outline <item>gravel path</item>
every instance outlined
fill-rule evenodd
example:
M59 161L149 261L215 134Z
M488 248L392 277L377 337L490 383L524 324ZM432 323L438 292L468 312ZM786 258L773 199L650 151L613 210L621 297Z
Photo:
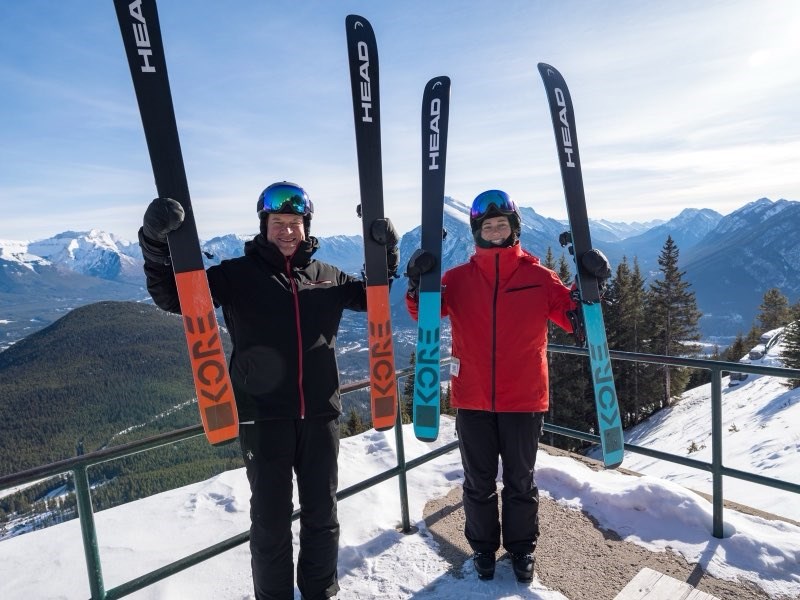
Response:
M540 498L540 520L541 534L535 555L535 570L537 579L548 588L557 590L571 600L612 600L643 567L647 567L691 585L722 600L757 600L770 598L764 592L749 583L735 583L710 577L699 565L689 565L682 556L669 552L652 552L638 545L622 541L613 531L602 530L592 518L584 513L564 507L550 498ZM428 503L424 513L426 524L440 547L442 556L451 564L453 575L460 577L463 563L471 557L471 551L463 535L464 519L461 487L452 490L447 497ZM505 551L501 549L498 555L498 568L511 568L505 560Z

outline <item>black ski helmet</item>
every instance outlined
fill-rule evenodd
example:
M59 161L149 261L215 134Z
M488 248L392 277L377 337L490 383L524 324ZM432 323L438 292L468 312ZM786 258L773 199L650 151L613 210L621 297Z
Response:
M268 215L272 213L297 214L303 216L305 235L308 239L310 227L310 222L313 216L314 208L312 202L303 188L292 182L283 181L271 184L262 191L257 202L257 213L262 223L262 233Z
M521 232L521 217L517 206L507 193L501 190L493 189L482 192L474 199L470 211L470 224L474 239L478 245L483 246L487 244L480 236L481 225L486 218L502 216L508 217L512 232L512 243L519 239Z

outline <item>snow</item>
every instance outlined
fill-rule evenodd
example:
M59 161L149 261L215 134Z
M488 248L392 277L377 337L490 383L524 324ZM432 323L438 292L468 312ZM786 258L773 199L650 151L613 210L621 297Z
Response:
M615 471L593 471L578 460L539 453L537 479L541 493L571 508L588 512L604 527L617 531L622 538L655 551L672 550L721 579L748 579L774 597L800 594L800 526L726 510L724 514L724 540L712 537L712 509L709 502L679 484L649 476L638 477ZM508 569L500 569L488 587L475 588L476 578L470 561L466 561L458 578L450 572L422 518L424 504L459 486L464 476L457 449L408 473L410 520L420 531L408 536L396 530L402 517L396 478L339 502L341 529L339 572L342 599L423 599L460 600L472 598L563 600L564 596L536 581L527 586L517 583ZM249 529L249 489L243 469L225 472L211 479L96 513L97 536L106 590ZM86 598L89 592L79 524L76 520L0 542L0 561L4 573L0 581L0 597L7 599ZM249 549L246 543L130 596L137 599L252 599ZM395 433L370 431L341 441L340 490L397 465ZM441 435L433 445L417 441L409 425L402 428L407 461L456 439L453 420L443 416ZM763 487L754 492L764 499L779 492ZM631 468L636 459L629 452L625 465ZM736 445L725 450L729 453L745 447ZM795 423L800 423L800 414L793 412ZM294 523L295 543L299 525Z
M723 464L727 467L763 475L793 483L800 483L798 460L800 453L800 389L788 390L785 378L751 375L737 385L730 386L730 377L722 378L722 429ZM647 421L626 431L626 442L710 463L711 459L711 394L709 384L688 391L677 404L656 414ZM800 502L796 494L726 477L723 481L723 495L727 499L800 522ZM707 494L712 492L711 474L629 452L625 457L623 466L637 472L655 476ZM780 355L784 347L779 340L760 360L742 359L749 364L781 367Z
M622 466L644 475L639 477L616 471L594 471L581 462L540 452L535 473L540 493L569 508L589 513L602 528L614 530L625 540L657 552L674 551L719 579L751 581L772 597L800 597L800 526L789 522L750 515L726 508L723 517L724 539L713 538L711 502L691 490L711 493L710 474L628 452ZM528 587L515 581L509 569L498 569L495 579L476 589L476 577L470 560L454 575L422 519L425 504L460 486L464 476L457 449L408 472L409 513L418 533L404 534L398 530L402 515L396 477L339 502L341 530L339 564L340 598L434 599L459 600L476 598L562 600L564 596L535 580ZM243 468L227 472L198 483L96 513L97 538L106 590L249 529L249 489ZM723 453L725 466L797 483L797 461L800 450L800 389L788 391L783 378L751 375L733 388L723 379ZM0 599L86 598L90 595L79 522L75 520L0 541ZM710 384L688 391L679 403L626 432L626 442L710 462ZM142 600L253 598L248 545L244 544L128 597ZM340 441L340 490L397 466L395 433L370 431ZM800 504L796 494L725 477L723 488L725 498L800 522ZM416 440L410 425L403 428L406 461L456 440L453 419L443 416L439 440L429 445ZM759 360L750 363L781 366L779 341ZM296 553L299 523L294 523Z

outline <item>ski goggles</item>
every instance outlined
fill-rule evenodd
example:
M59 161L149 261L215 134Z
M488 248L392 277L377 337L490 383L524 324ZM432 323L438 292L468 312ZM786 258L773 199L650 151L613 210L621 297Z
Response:
M500 190L488 190L478 195L473 202L470 212L470 216L472 220L479 220L486 216L493 207L498 212L503 215L518 214L518 210L516 205L506 193Z
M259 196L257 207L258 216L262 218L265 214L274 213L292 213L300 215L313 215L313 204L306 193L300 186L286 182L269 185Z

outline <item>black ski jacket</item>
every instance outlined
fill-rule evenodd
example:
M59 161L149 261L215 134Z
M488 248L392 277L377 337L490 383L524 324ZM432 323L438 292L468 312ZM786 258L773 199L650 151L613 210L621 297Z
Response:
M366 311L366 292L363 282L328 264L311 259L319 244L315 237L303 242L292 257L286 257L262 235L245 244L245 255L208 268L206 272L213 300L222 310L233 344L230 373L241 422L268 419L337 416L341 413L338 369L335 352L335 342L343 310ZM181 313L172 267L146 258L144 267L148 290L155 303L164 310Z

